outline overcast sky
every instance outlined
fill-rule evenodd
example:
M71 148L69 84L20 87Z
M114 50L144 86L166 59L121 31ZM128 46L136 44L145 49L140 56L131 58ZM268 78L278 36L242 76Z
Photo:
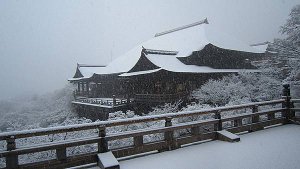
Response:
M236 37L248 44L267 41L280 36L278 32L280 26L284 24L291 9L300 0L167 0L0 0L0 88L0 99L30 94L43 94L63 87L67 83L67 79L75 74L76 63L99 64L106 64L138 44L154 36L155 33L198 21L207 17L210 23L217 25L220 29Z

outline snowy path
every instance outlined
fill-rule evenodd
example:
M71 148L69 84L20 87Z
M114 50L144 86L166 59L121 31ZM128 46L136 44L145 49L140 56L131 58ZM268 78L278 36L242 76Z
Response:
M124 161L119 162L121 169L198 169L265 169L269 168L276 169L293 169L300 168L300 163L299 159L300 155L300 125L286 125L252 133L241 135L241 141L236 143L231 143L219 141L214 141L202 144L187 147L172 151L164 152Z

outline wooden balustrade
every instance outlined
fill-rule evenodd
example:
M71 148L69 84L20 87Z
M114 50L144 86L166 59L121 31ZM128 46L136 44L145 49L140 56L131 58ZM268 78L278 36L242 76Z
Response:
M133 101L130 99L119 99L113 98L109 99L93 98L80 98L82 99L78 99L73 102L74 103L85 103L98 105L113 106L123 105L131 103Z
M183 92L178 92L180 93L170 94L135 94L134 99L137 102L168 102L172 102L172 101L184 98L187 96L187 93Z
M297 109L290 107L293 103L299 103L300 99L290 99L287 94L283 99L263 102L258 102L227 107L220 107L207 110L198 110L150 116L146 116L135 118L118 120L106 121L75 125L50 128L0 133L0 140L6 140L7 144L7 150L0 151L0 158L6 158L6 168L60 168L73 166L96 162L96 154L106 152L110 150L116 157L120 157L132 155L156 150L161 151L172 150L178 148L182 145L204 140L217 138L216 132L225 129L234 133L249 131L254 131L262 129L267 126L278 124L286 124L290 119L295 117L292 111ZM37 144L39 145L31 145L24 147L16 147L16 139L29 138L39 136L72 132L77 131L92 130L90 129L98 130L98 135L81 138L77 138L59 141ZM49 150L56 150L56 159L48 160L40 162L25 164L18 164L18 155L40 152ZM111 127L126 126L134 124L139 124L147 122L153 122L156 121L164 121L164 126L158 126L154 128L146 128L129 131L125 131L117 133L107 133L107 128ZM98 144L98 151L86 153L81 155L67 156L66 149L70 147L74 147L89 144ZM133 145L125 146L119 148L109 147L109 142L117 140L126 139L133 138ZM211 114L213 118L202 120L187 121L173 123L179 118L192 117ZM154 134L162 134L164 139L144 143L144 136ZM223 113L227 113L231 111L240 110L250 110L241 114L237 114L229 116L224 116ZM186 128L192 132L174 137L175 133ZM271 105L283 105L278 107L259 110L260 106L261 107ZM275 113L281 113L281 116L275 116ZM268 116L264 119L259 117L261 116ZM224 126L225 123L232 124L228 126ZM211 129L207 129L210 125ZM245 123L242 121L248 121Z

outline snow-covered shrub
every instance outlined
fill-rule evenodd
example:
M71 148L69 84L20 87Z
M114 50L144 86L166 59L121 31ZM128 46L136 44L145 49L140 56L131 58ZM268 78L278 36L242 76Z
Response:
M221 106L237 104L247 103L255 101L259 101L270 100L275 99L280 97L281 86L281 82L273 78L267 76L263 73L248 73L244 72L237 75L226 76L219 80L210 80L198 89L192 92L191 97L196 99L201 104L208 104L214 106Z

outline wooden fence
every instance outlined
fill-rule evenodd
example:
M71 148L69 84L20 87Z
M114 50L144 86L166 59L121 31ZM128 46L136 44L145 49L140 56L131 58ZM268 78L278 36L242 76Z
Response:
M96 154L103 152L112 151L116 158L157 150L162 151L175 149L187 144L209 139L217 139L216 131L225 129L231 132L236 133L247 131L251 132L263 129L264 127L279 124L285 124L293 122L298 117L295 117L295 110L299 111L299 108L294 108L293 103L300 103L300 99L291 99L289 91L289 86L285 86L283 93L284 95L282 99L269 101L259 102L228 107L222 107L205 110L191 111L149 116L119 120L98 122L93 123L49 128L10 132L0 134L0 140L6 141L7 145L7 149L0 152L0 158L6 158L6 168L62 168L75 166L97 162ZM23 147L16 147L16 139L30 138L41 136L79 131L91 130L92 129L98 131L96 136L93 136L45 143ZM25 164L19 164L18 160L18 156L38 152L47 151L50 150L55 150L56 155L56 159L42 161ZM164 125L159 127L147 128L129 131L106 134L107 129L112 127L125 126L136 124L141 124L156 121L163 121ZM98 150L94 152L89 152L84 154L67 156L67 148L79 146L88 144L98 144ZM126 139L129 138L133 140L131 145L116 148L108 146L111 141ZM153 135L154 134L161 134L163 137L159 140L148 142L144 141L145 136ZM202 118L196 118L200 116L212 116L205 120ZM190 131L183 134L177 134L181 130ZM239 111L239 113L233 113Z

